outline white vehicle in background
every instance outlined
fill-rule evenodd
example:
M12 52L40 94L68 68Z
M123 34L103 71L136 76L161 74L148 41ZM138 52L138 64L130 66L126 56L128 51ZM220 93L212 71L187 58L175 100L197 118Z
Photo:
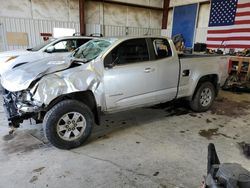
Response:
M81 36L71 36L67 37L62 37L57 39L53 39L37 46L23 50L14 50L10 51L0 52L0 76L1 78L2 74L14 68L27 63L43 59L48 57L55 56L65 57L69 55L71 52L90 40L94 38L93 37Z

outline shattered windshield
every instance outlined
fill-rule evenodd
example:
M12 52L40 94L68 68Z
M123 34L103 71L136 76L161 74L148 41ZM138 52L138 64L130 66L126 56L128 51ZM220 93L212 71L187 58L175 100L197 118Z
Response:
M81 46L73 55L73 57L79 59L83 59L84 62L87 62L92 60L99 56L103 51L111 45L111 42L106 40L96 39L94 39Z

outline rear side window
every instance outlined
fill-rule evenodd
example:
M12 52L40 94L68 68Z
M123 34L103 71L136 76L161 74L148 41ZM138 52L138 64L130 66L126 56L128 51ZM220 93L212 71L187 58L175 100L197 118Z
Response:
M169 43L167 39L157 38L156 39L152 39L155 55L156 59L160 59L165 58L172 56L172 51Z
M147 44L145 39L131 39L124 42L119 45L111 52L113 62L114 60L115 62L115 64L125 64L138 62L149 61L149 56Z
M62 40L58 42L55 45L54 43L55 51L53 52L70 52L75 50L76 48L76 40L72 39L65 39L67 40Z
M91 40L92 39L77 39L77 48L78 48L82 45Z

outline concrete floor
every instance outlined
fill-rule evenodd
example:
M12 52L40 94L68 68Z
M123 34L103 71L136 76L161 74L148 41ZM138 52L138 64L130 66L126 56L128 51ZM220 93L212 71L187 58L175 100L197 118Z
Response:
M68 151L60 150L50 146L42 136L41 125L30 125L27 121L15 133L13 137L6 135L8 131L6 117L1 107L0 111L1 117L0 138L0 187L10 188L17 187L72 187L76 188L107 187L111 188L124 187L165 187L169 188L180 187L190 188L199 187L203 177L206 173L207 145L211 142L215 143L222 162L236 162L241 164L250 171L250 161L243 154L239 143L244 142L250 143L250 108L250 94L235 94L223 91L210 111L206 113L193 113L184 108L161 105L151 108L139 109L104 117L102 125L95 128L93 135L87 144L79 148Z

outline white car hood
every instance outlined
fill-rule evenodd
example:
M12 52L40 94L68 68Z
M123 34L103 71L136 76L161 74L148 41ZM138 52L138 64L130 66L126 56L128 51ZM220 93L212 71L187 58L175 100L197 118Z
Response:
M17 56L32 53L30 51L24 50L14 50L10 51L0 52L0 58L4 58L13 56Z
M33 81L47 74L48 74L62 70L67 68L71 65L71 61L70 58L56 57L50 57L42 60L37 61L30 63L25 64L3 74L1 79L1 83L3 87L9 91L14 92L24 90L28 88Z

